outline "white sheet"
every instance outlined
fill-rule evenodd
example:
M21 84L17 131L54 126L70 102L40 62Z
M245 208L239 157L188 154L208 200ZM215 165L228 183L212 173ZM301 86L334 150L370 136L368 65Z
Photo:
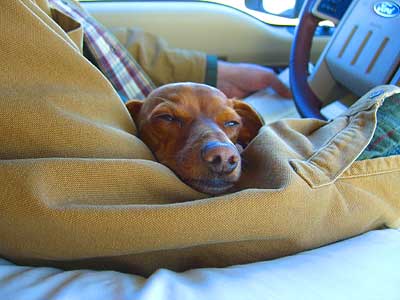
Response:
M400 230L386 229L367 233L357 237L321 248L280 259L220 269L197 269L182 273L160 270L147 279L137 276L109 271L92 271L84 270L64 272L53 268L34 268L14 265L5 260L0 260L0 300L82 299L86 300L99 299L115 300L134 299L141 300L188 299L254 299L337 300L346 299L359 300L400 300Z

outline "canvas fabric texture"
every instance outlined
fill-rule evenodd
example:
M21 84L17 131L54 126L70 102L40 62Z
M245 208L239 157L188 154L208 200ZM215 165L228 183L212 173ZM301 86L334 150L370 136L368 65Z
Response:
M129 99L143 99L156 87L144 72L140 65L133 59L129 53L117 39L117 38L91 16L82 8L72 0L50 0L49 3L59 11L53 10L53 12L57 17L64 13L75 21L82 25L86 43L98 66L102 72L112 84L121 98L125 101ZM67 18L63 16L61 22Z
M365 95L344 114L331 122L307 119L284 120L263 127L243 153L244 167L240 182L231 193L215 197L204 195L184 184L166 167L156 162L148 148L135 136L136 128L128 112L111 85L101 72L83 57L79 46L82 36L82 29L74 29L69 35L51 19L43 2L40 6L29 0L10 0L3 3L0 12L0 66L0 183L0 256L17 263L68 268L105 268L147 275L160 267L180 271L196 267L220 267L274 258L313 248L378 228L400 226L400 159L399 155L355 161L369 143L375 131L377 112L386 99L400 93L400 88L393 86L380 86Z

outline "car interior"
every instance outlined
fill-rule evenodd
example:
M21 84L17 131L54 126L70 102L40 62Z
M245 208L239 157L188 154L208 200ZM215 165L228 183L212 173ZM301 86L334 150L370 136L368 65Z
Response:
M377 87L384 85L400 86L400 40L397 35L400 24L400 0L296 0L280 13L267 11L273 0L163 1L100 1L81 1L81 5L112 32L123 43L127 40L129 29L137 27L165 39L171 47L203 51L230 62L247 62L275 68L283 82L291 88L293 99L284 99L269 88L257 92L244 99L260 114L267 125L283 119L315 118L327 123L342 114L362 96L375 97L382 93ZM149 276L112 271L82 270L65 271L60 268L21 266L0 258L0 299L306 299L400 299L400 279L398 272L400 265L400 230L394 228L382 228L363 233L353 237L292 255L269 260L220 268L195 268L181 273L161 268Z

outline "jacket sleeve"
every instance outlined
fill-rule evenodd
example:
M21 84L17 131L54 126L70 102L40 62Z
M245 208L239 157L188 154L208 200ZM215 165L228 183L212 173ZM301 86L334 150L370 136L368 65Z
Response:
M198 51L173 48L169 47L165 40L154 35L146 32L140 29L135 28L129 30L125 44L126 48L142 67L157 86L173 82L189 81L194 82L205 83L214 86L216 85L217 63L217 57Z

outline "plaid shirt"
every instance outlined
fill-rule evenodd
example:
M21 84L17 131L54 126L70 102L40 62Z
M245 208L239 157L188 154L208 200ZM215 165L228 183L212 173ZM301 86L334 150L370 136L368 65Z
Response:
M84 39L99 68L108 79L116 90L124 102L130 99L144 99L155 87L152 81L145 73L141 67L119 41L102 25L98 22L83 9L71 0L48 0L52 6L78 22L83 26L84 32Z
M400 154L400 94L396 94L386 99L382 106L377 113L377 127L373 137L370 143L357 160L363 160Z

